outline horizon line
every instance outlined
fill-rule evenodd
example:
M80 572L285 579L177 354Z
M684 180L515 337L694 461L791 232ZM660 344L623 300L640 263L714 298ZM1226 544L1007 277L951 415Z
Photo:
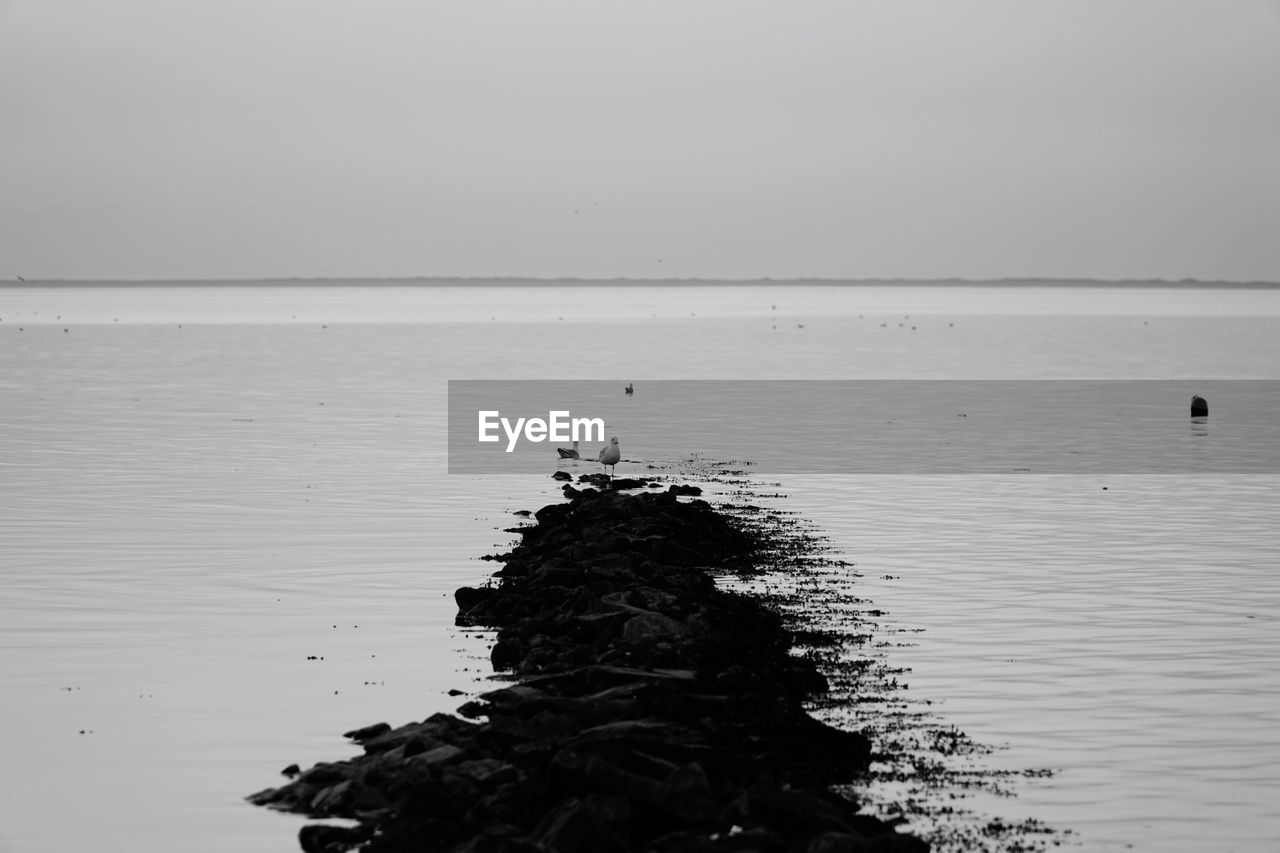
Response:
M152 286L175 285L202 286L268 285L365 286L408 284L423 286L489 285L562 286L606 285L621 286L673 286L687 284L707 286L806 285L829 286L919 285L994 286L1107 286L1280 288L1280 280L1124 278L1056 278L1040 276L990 278L947 277L939 278L872 277L852 278L799 276L780 278L767 276L744 278L667 277L661 278L611 277L473 276L294 276L288 277L238 278L55 278L45 279L17 278L0 281L0 286L79 286L112 285Z

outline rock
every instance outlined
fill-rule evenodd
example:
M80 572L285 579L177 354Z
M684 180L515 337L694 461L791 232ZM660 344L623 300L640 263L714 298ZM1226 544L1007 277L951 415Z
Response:
M1208 417L1208 408L1207 401L1203 398L1197 395L1192 395L1190 407L1190 413L1191 417Z
M647 853L715 853L718 849L708 833L704 832L675 831L660 836L652 840L646 847Z
M746 793L731 805L721 817L738 825L763 824L777 828L786 835L827 831L848 833L852 831L851 821L855 810L850 804L839 805L823 796L816 796L812 791L786 790L761 786Z
M300 766L296 764L290 764L281 771L282 775L292 778L298 775L300 771Z
M457 746L445 744L413 756L410 760L417 765L443 765L456 760L465 754L464 750Z
M346 803L350 802L352 791L352 780L346 780L337 784L325 788L316 793L309 805L309 810L312 814L321 815L340 812Z
M352 771L352 765L348 762L332 762L328 763L320 762L301 774L297 781L303 783L322 786L344 781L349 778Z
M572 475L564 471L556 471L551 475L552 479L559 481L572 481Z
M473 588L469 587L460 587L454 592L455 602L459 609L460 613L464 613L491 599L495 591L492 587Z
M470 839L461 846L455 849L452 853L545 853L544 849L522 839L520 829L510 824L499 824L488 826L479 834Z
M597 812L576 798L571 798L549 813L531 834L543 847L558 853L624 853L627 847L599 820Z
M391 731L391 726L385 722L378 723L346 732L343 736L350 739L360 742L370 740Z
M415 751L421 752L445 742L454 742L466 738L473 726L452 715L435 714L421 723L410 723L367 741L362 744L367 754L390 752L400 749L405 757L410 754L409 750L415 743L423 746Z
M696 550L678 542L656 538L650 540L650 552L655 560L669 565L686 567L699 565L702 560L702 555Z
M458 715L440 714L395 728L383 722L347 732L365 751L349 761L317 764L280 788L259 791L249 801L270 808L359 821L357 829L311 825L299 835L303 849L339 853L364 845L368 853L402 853L427 849L466 853L584 853L592 851L843 853L844 849L914 851L917 841L870 816L857 816L857 804L829 792L830 786L847 783L871 764L868 739L821 723L805 713L804 701L828 689L815 665L791 655L792 634L778 613L749 597L722 592L710 572L751 571L774 544L697 498L696 486L626 493L627 480L584 476L602 490L563 488L570 501L539 508L509 553L487 557L501 566L490 586L457 589L458 624L493 627L498 632L489 656L495 670L512 673L512 680L459 706Z
M626 490L631 490L645 488L648 486L648 482L642 479L626 478L615 478L607 486L615 491Z
M806 849L806 853L858 853L865 849L863 837L843 832L826 831L811 840Z
M261 806L272 806L278 802L280 797L280 789L274 788L267 788L246 796L246 800L251 804Z
M304 853L344 853L355 848L369 840L372 834L368 827L357 827L353 828L324 824L309 824L302 827L299 833L299 844Z
M805 853L929 853L930 845L917 837L891 832L881 833L869 837L854 833L824 832L813 838L806 849ZM1010 849L1023 849L1016 847Z
M622 629L622 641L630 645L636 645L664 640L680 639L688 634L688 628L683 624L669 617L653 612L642 612L629 618Z
M512 669L519 663L522 657L519 646L512 641L503 639L498 641L494 646L491 652L491 663L495 671L502 671Z
M518 781L519 772L514 765L493 758L486 758L477 760L463 761L458 766L459 772L483 786L494 786Z

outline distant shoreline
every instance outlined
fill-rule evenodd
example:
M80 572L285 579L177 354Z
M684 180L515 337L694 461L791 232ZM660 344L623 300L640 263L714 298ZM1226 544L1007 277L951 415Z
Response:
M257 279L154 279L132 280L110 279L55 279L0 282L0 287L257 287L622 287L741 286L896 287L1001 287L1211 289L1280 289L1280 281L1233 281L1184 279L1175 281L1158 279L1063 279L1041 278L969 279L849 279L813 278L703 279L699 278L669 279L618 278L612 279L494 277L409 277L405 278L279 278Z

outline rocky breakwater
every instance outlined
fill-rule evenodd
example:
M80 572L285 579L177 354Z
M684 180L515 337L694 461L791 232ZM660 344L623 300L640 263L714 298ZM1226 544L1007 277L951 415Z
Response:
M712 573L761 570L762 537L701 500L681 501L673 491L641 494L566 489L572 500L542 508L512 552L492 558L504 563L491 586L457 589L458 624L497 627L491 662L516 680L459 707L457 716L441 714L393 729L385 722L347 733L365 752L349 760L317 764L286 785L253 794L251 802L317 817L353 818L355 826L308 824L299 835L305 851L454 851L472 853L585 853L599 851L746 851L808 853L928 850L928 844L870 816L857 815L858 804L830 790L868 768L872 750L865 736L829 727L806 714L801 702L826 690L826 681L812 664L789 653L791 637L778 614L752 599L717 588Z

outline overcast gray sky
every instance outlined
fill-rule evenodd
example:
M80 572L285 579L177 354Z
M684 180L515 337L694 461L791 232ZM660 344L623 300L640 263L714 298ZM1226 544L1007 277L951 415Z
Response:
M836 0L580 0L0 0L0 276L99 278L351 276L1047 277L1280 279L1280 4L1273 0Z

